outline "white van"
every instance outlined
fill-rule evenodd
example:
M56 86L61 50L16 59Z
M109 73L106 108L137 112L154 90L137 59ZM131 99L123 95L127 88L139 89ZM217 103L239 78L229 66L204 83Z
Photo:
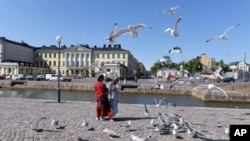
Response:
M50 81L54 81L58 80L58 78L56 74L46 74L45 76L45 80Z

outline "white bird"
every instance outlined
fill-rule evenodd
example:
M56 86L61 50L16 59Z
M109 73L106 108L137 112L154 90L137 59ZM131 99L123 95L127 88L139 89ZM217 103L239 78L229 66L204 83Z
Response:
M173 128L172 133L175 137L177 137L179 132L178 129L174 129Z
M229 126L227 126L219 122L216 122L220 125L219 126L224 128L225 129L224 132L225 134L229 135L230 131L230 130Z
M110 129L107 128L103 129L103 132L108 134L107 135L112 137L117 136L117 133L114 131Z
M150 136L149 136L145 138L134 135L130 135L130 138L134 141L150 141L148 140L152 137Z
M174 25L173 29L169 28L165 29L164 32L169 32L171 36L172 35L174 37L178 37L179 35L178 30L177 32L177 28L182 18L183 17L179 17Z
M39 128L39 123L43 120L47 118L45 117L43 117L38 119L34 122L24 121L23 122L30 124L31 129L37 131L41 130L40 126Z
M168 51L170 52L168 53L182 53L182 49L181 48L177 46L178 47L174 47Z
M115 23L109 35L110 36L108 36L103 39L107 40L112 44L115 42L118 37L124 34L129 32L129 30L127 29L122 29L117 32L116 31L118 23Z
M159 11L159 12L163 14L168 13L170 15L174 15L174 14L176 10L177 9L185 6L173 6L175 7L171 7L171 8Z
M227 33L234 28L239 26L241 24L237 24L235 25L230 27L225 30L222 34L218 36L214 36L205 41L207 43L212 40L218 38L219 38L223 40L227 40L228 38L227 37Z
M124 124L119 127L123 127L127 128L131 127L131 120L130 120L126 123L128 124Z
M81 125L84 127L90 126L89 125L88 121L84 120L83 121Z
M59 122L58 120L53 119L51 123L51 126L58 126Z
M134 26L130 25L128 26L128 30L129 30L133 37L138 37L138 31L137 30L141 28L145 28L154 29L152 27L142 24L138 24L136 25L132 25Z
M164 88L164 86L157 81L155 79L155 84L157 84L153 87L150 88L152 89L156 89L160 90Z

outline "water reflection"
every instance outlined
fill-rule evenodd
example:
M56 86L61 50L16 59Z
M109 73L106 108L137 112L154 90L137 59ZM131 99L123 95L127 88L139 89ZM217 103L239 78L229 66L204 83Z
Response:
M227 108L231 108L235 107L230 103L216 102L204 102L197 99L191 96L172 95L152 94L140 94L124 93L120 93L119 96L119 103L138 104L144 104L144 103L153 105L154 103L154 98L160 99L164 97L165 97L169 100L167 101L174 103L178 106L183 106L202 107L210 107ZM42 99L55 100L56 102L57 96L57 91L55 90L48 90L26 89L2 89L4 88L0 89L0 97L17 98L38 99ZM61 91L61 100L64 101L82 101L93 102L95 101L94 92L76 91ZM248 103L237 103L238 108L246 109L250 108L250 104Z

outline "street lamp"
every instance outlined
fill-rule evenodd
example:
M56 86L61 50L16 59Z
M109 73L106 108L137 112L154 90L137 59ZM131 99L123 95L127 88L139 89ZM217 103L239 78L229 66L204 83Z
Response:
M60 98L61 100L60 95L60 78L59 80L60 74L60 44L62 40L62 37L60 36L56 36L56 41L57 41L59 46L58 53L58 81L57 85L58 83L57 88L57 92L58 96L57 94L58 98L57 96L57 102L60 103Z

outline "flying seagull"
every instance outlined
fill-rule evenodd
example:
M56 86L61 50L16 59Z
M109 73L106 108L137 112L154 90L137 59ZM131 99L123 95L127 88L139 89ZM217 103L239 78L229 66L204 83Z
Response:
M182 49L181 48L177 46L178 47L173 47L170 51L169 49L169 53L182 53Z
M234 28L239 26L241 24L237 24L235 25L230 27L225 30L221 35L215 36L212 37L205 41L207 43L212 40L218 38L219 38L223 40L227 40L227 33Z
M159 13L166 14L164 13L168 13L170 15L174 15L174 14L176 10L177 9L185 6L175 6L171 7L171 8L159 11Z
M165 29L164 32L169 32L171 36L172 35L174 37L178 37L179 35L178 30L177 32L177 28L182 18L183 17L179 17L174 25L173 29L169 28Z
M108 36L103 39L107 40L112 44L115 42L118 37L130 31L127 29L122 29L116 32L117 27L118 23L115 23L109 35L110 36Z
M137 30L141 28L145 28L154 29L152 27L142 24L138 24L136 25L132 25L134 26L130 25L129 24L128 29L130 33L131 33L133 37L138 37L138 31Z
M23 122L30 124L31 129L36 131L40 131L43 130L39 127L39 123L43 120L47 118L45 117L43 117L38 119L34 122L24 121Z

